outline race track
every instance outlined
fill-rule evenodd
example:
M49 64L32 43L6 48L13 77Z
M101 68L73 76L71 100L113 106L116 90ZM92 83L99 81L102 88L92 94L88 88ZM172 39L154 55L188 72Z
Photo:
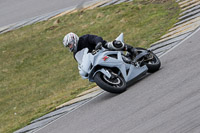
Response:
M83 106L51 123L36 132L39 133L106 133L176 133L174 132L183 133L200 133L200 62L200 37L199 39L200 31L199 29L194 35L183 42L177 47L162 57L161 56L162 67L158 72L149 75L130 87L127 91L119 95L110 94L106 92ZM70 7L81 3L83 1L77 0L20 0L20 2L15 0L0 0L0 27L15 23L29 18L37 16L64 8ZM82 0L86 2L91 0Z
M42 128L36 133L67 133L65 132L74 133L170 133L199 133L200 129L200 63L200 37L199 39L200 29L189 38L183 42L177 47L162 57L161 56L162 67L159 71L153 74L149 75L132 86L125 92L119 95L109 94L111 93L105 93L76 110L64 116Z
M61 9L70 7L78 5L83 2L93 1L91 0L19 0L0 0L0 27L6 26L10 24L11 24L28 19L34 17L48 13Z

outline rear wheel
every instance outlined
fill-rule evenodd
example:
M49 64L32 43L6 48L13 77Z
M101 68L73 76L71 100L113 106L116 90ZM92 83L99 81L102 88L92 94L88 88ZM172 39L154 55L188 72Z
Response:
M107 76L100 72L99 72L95 75L94 80L98 86L104 90L109 92L112 93L121 93L125 91L126 89L126 83L123 77L112 72L112 74L111 72L112 76L113 77L109 78Z
M145 57L143 63L143 64L147 66L149 74L150 73L152 73L158 71L161 65L160 59L152 52L150 51L148 56ZM146 50L147 49L139 48L135 48L139 51L138 52L142 50Z

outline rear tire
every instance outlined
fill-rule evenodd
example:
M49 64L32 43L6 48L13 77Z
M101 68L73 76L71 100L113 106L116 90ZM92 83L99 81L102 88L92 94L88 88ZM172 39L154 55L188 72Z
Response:
M149 60L144 62L144 65L146 65L148 69L149 74L150 73L153 73L159 70L159 69L161 65L160 59L156 56L158 55L156 55L152 52L150 52L151 58L153 58ZM141 48L135 48L139 51L141 50L145 50L147 49Z
M103 73L99 72L95 75L94 80L99 87L106 91L111 92L109 93L114 93L118 94L123 92L126 91L126 83L123 77L119 76L115 79L114 79L115 81L109 81L109 80ZM113 84L111 83L113 82Z
M153 73L159 70L159 69L161 65L160 59L152 52L151 53L153 57L153 59L147 62L146 63L147 68L148 66L148 71L149 73Z

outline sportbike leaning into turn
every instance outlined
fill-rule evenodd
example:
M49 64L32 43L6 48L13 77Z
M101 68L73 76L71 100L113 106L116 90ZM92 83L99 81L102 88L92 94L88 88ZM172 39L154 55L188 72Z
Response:
M101 43L97 45L96 45L95 49L91 52L88 51L90 50L86 47L76 53L75 58L77 60L78 64L79 74L83 77L81 78L87 79L91 82L96 82L97 85L104 90L109 92L112 93L121 93L125 91L126 91L128 85L140 78L148 73L152 73L158 71L161 65L161 63L159 59L152 51L142 48L135 48L135 52L138 53L133 56L129 53L131 52L126 52L118 50L112 50L108 48L103 47ZM112 42L108 42L107 44L108 46L114 44L118 48L124 45L123 33L122 33Z

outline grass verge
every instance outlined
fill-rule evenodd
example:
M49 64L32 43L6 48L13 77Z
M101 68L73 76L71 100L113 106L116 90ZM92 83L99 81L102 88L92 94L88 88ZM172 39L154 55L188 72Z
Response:
M86 80L82 80L78 73L77 64L73 58L72 54L62 46L62 40L65 34L72 31L79 35L90 34L95 34L101 36L107 41L111 41L117 37L122 31L125 35L125 42L134 46L147 47L152 43L156 41L170 29L177 20L180 10L177 3L172 0L158 1L138 0L134 0L134 2L94 9L83 12L79 12L63 16L53 20L42 22L21 28L17 30L0 35L0 101L0 133L12 132L26 125L32 120L53 110L60 104L74 98L78 94L83 91L95 86L95 84L90 83Z

